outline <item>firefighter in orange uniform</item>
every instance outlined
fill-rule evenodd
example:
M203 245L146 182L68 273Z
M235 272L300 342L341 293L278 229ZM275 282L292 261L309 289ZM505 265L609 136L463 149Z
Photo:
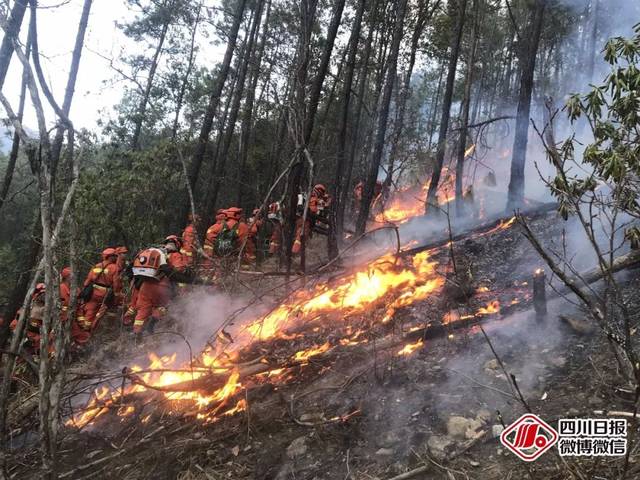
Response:
M185 228L182 234L182 246L180 251L186 258L189 265L192 265L195 261L197 233L197 226L200 221L200 217L197 215L189 214L188 219L188 224Z
M90 332L96 329L100 320L104 315L114 299L120 297L122 288L120 273L117 264L118 256L114 248L106 248L102 253L102 261L94 266L90 271L84 283L84 287L80 297L83 301L83 309L82 314L78 318L80 326L86 331Z
M252 211L253 215L248 222L248 237L245 249L245 257L247 260L252 262L256 260L257 244L259 232L264 223L261 217L261 208L257 208Z
M169 235L164 242L164 246L167 253L167 263L173 270L169 277L175 287L175 294L180 295L185 295L188 291L188 285L193 281L190 268L191 262L190 258L181 251L184 245L181 239L175 235Z
M238 252L249 233L249 228L246 223L242 221L242 217L243 209L236 207L231 207L227 209L220 211L216 218L217 222L208 229L205 241L205 251L213 257L221 258L230 256ZM225 216L222 217L221 212Z
M38 283L35 288L31 296L31 303L26 326L26 335L27 341L25 344L26 351L33 355L38 355L40 346L41 331L42 325L42 321L44 310L45 295L46 288L44 283ZM11 332L15 331L22 309L19 309L15 318L10 324Z
M214 245L213 241L221 229L222 231L222 225L227 219L227 214L225 209L220 209L216 212L215 223L208 228L205 237L203 249L206 256L201 265L206 269L212 269L214 264L213 258L217 255L215 255Z
M172 296L172 282L190 283L191 279L187 269L186 261L179 251L181 244L177 236L169 236L165 241L164 248L158 248L152 247L144 250L137 255L133 265L134 278L139 284L139 289L134 307L136 312L132 330L139 341L145 328L153 333L156 323L166 316L168 304Z
M279 251L282 239L283 232L282 231L282 223L283 219L282 214L281 207L279 202L274 202L269 205L269 211L267 217L271 223L272 229L269 245L269 254L273 255Z
M327 193L326 188L323 184L318 184L314 187L309 199L309 203L306 221L304 225L304 233L305 241L310 238L312 228L318 221L322 222L326 221L327 213L331 203L331 198ZM297 254L300 252L302 245L303 221L304 199L302 195L298 205L299 209L296 225L295 237L292 249L292 254Z

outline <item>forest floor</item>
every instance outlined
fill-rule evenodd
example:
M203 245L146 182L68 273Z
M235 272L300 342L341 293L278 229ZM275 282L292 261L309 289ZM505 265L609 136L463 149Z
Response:
M309 479L388 479L421 466L425 471L410 478L537 479L578 478L578 469L588 478L613 478L623 463L619 458L574 460L559 457L555 448L530 465L521 461L499 444L499 431L527 411L511 390L500 363L514 376L530 409L552 426L564 417L594 417L593 410L630 410L634 400L624 388L605 336L585 322L585 315L567 299L550 300L546 319L535 318L528 292L533 269L543 264L517 227L455 243L458 261L470 267L475 287L487 287L463 306L442 293L398 311L385 336L402 334L409 326L437 322L453 309L465 311L498 298L503 307L500 313L481 318L486 337L477 325L428 339L412 355L396 355L402 345L381 351L360 345L336 350L332 356L302 365L282 383L257 382L246 392L247 410L204 425L191 416L159 416L145 424L137 417L101 419L83 431L66 430L59 456L63 478L180 479ZM74 369L88 371L112 363L128 348L115 328L110 331L111 338ZM563 225L552 211L531 221L531 227L548 244L561 241ZM628 271L620 280L638 312L640 276ZM300 340L271 342L271 356L281 350L300 349ZM359 325L380 319L385 312L383 307L350 321ZM302 342L311 346L332 334L328 329L307 334ZM635 449L630 458L630 471L640 472L640 454ZM26 469L33 454L19 448L16 457ZM311 250L325 248L319 237L312 241ZM572 326L559 320L560 313L575 319Z

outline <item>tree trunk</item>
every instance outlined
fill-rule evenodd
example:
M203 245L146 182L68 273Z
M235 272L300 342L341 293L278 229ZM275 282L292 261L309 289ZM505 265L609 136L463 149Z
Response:
M442 59L440 69L438 83L436 93L434 97L434 101L432 106L429 130L429 135L428 150L431 151L433 139L433 136L435 132L436 121L440 98L445 67L445 61L446 60Z
M10 189L16 164L20 146L20 137L17 131L15 131L13 137L12 146L9 157L0 194L0 211L1 211ZM24 111L26 97L27 79L28 71L23 68L18 110L17 114L19 122L22 122ZM31 44L30 37L28 37L25 52L26 50L26 57L29 58L31 50Z
M261 70L261 66L266 44L271 8L271 1L267 0L268 4L262 31L259 49L257 55L254 49L250 60L251 68L249 86L243 110L241 129L239 155L239 164L237 180L237 206L242 205L244 183L242 180L248 157L248 153L252 127L253 123L253 112L255 99L255 95Z
M28 1L29 0L19 0L15 1L8 20L4 37L0 46L0 91L4 84L14 50L12 38L18 38L22 24Z
M409 61L406 71L403 85L399 93L399 99L397 109L397 119L394 128L389 157L389 162L384 183L386 190L392 184L394 165L398 150L400 139L404 126L404 119L407 101L410 94L411 79L415 63L418 44L427 22L431 17L439 3L429 10L429 0L424 0L419 3L415 28L412 37Z
M331 229L329 237L329 257L334 259L338 252L338 238L342 238L343 232L344 206L342 200L343 179L347 154L346 149L347 133L349 122L349 111L356 60L363 16L367 0L359 0L348 44L348 54L347 58L340 117L340 123L338 129L336 164L333 191L335 202L331 213L334 219L330 222Z
M528 134L531 98L532 94L536 59L543 22L546 0L535 0L531 14L530 27L526 36L529 40L526 48L523 52L519 99L517 113L510 180L508 191L507 211L511 211L522 206L524 199L526 151L528 140Z
M350 191L351 181L358 143L362 114L365 103L365 94L369 70L369 65L372 48L373 36L379 5L379 0L374 0L369 16L369 30L364 50L361 71L359 75L358 84L357 101L351 138L347 160L344 170L344 179L342 182L342 193L338 203L336 215L336 221L341 229L344 225L344 219L347 202L350 197Z
M473 83L473 73L478 40L478 32L480 0L473 0L473 21L472 42L468 58L463 100L462 105L460 135L458 144L456 170L455 185L455 205L457 217L464 215L463 206L463 184L464 164L467 139L467 127L469 123L471 96L471 90Z
M235 11L231 28L229 32L226 50L220 70L213 86L194 154L188 180L192 190L195 191L196 184L199 176L201 167L204 160L210 135L213 125L213 121L229 71L235 47L247 0L237 0ZM187 198L186 206L189 203Z
M147 107L156 72L166 37L170 22L170 14L167 12L162 12L165 16L165 21L163 24L160 36L155 50L144 91L136 112L134 119L134 130L131 141L131 147L133 151L139 150L139 144L142 126L144 122Z
M256 6L253 21L250 27L250 32L246 42L246 46L238 74L236 90L233 98L233 102L231 107L226 131L222 143L221 152L217 159L216 167L213 182L211 197L206 211L212 212L215 208L216 203L220 188L221 183L235 130L236 122L239 113L241 100L245 89L245 82L257 35L258 27L261 21L264 2L260 1Z
M597 56L596 47L598 32L599 0L591 0L591 29L587 43L586 56L587 67L586 76L586 81L589 83L593 82L596 54Z
M364 186L361 206L356 224L356 236L362 235L365 231L371 203L374 195L374 190L383 154L387 124L391 99L396 76L398 53L403 34L404 19L407 5L407 0L399 0L396 7L396 15L391 47L389 52L387 72L378 120L377 132L370 166L367 178Z
M433 211L438 209L437 192L446 150L446 143L448 131L455 78L465 18L467 0L460 0L457 4L457 9L454 3L450 3L450 16L456 15L456 19L455 30L451 40L450 53L447 78L443 100L443 106L438 136L438 141L434 169L432 173L431 179L425 204L425 214L429 211L431 205Z
M202 4L199 4L191 33L189 56L187 63L187 68L182 79L181 85L176 102L176 110L172 127L172 142L175 142L177 135L180 115L183 105L188 83L195 61L195 40L201 16Z
M67 117L69 115L74 94L84 42L90 12L93 0L85 0L84 2L77 33L67 82L62 106L62 110ZM52 172L55 180L55 176L61 153L65 129L62 125L56 129L56 133L52 147Z

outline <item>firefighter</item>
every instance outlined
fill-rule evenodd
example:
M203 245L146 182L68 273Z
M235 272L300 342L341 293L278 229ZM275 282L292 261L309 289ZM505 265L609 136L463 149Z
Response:
M167 263L173 270L168 276L175 288L175 294L180 295L184 295L187 291L188 284L192 281L190 268L191 262L188 256L182 253L183 243L181 239L175 235L171 235L165 238L164 244L164 248L167 253Z
M271 224L272 230L269 245L269 254L273 255L279 251L282 239L283 232L282 229L282 222L283 220L281 207L279 202L270 203L267 218Z
M186 261L180 253L181 242L177 236L168 236L162 248L152 247L144 250L137 255L133 265L134 278L139 286L134 307L135 311L135 319L133 323L133 332L139 342L145 327L153 334L156 323L166 316L167 308L172 296L172 282L188 283L192 279L187 269Z
M208 229L205 241L205 248L212 253L214 257L221 258L229 257L238 252L249 233L249 228L242 218L243 209L236 207L231 207L221 212L225 215Z
M324 226L328 225L328 211L331 204L331 198L328 194L325 186L321 184L317 184L313 189L309 200L307 216L304 226L304 236L305 240L311 237L312 228L318 224L317 230L324 233L328 229ZM292 254L299 254L302 245L303 223L304 197L303 195L299 202L299 214L296 221L296 226L295 237L292 249Z
M194 264L197 245L197 227L200 222L200 217L196 214L189 214L188 219L188 223L182 234L182 246L179 251L185 256L190 266Z
M44 283L38 283L35 288L31 296L30 303L29 317L27 320L25 350L32 355L38 355L40 346L41 332L45 298L46 287ZM12 332L16 329L19 317L23 309L19 309L15 318L10 324L10 328Z
M123 286L129 283L132 277L131 266L127 256L129 252L127 246L120 246L115 248L117 256L117 260L116 264L118 269L118 274L120 277L120 284ZM126 295L124 289L121 289L120 293L115 297L114 304L120 306L124 305L126 302Z
M99 322L106 312L109 306L113 304L115 299L121 296L121 282L120 273L117 265L118 255L114 248L106 248L102 253L102 261L94 266L90 271L84 283L84 287L80 295L80 297L83 302L83 309L82 314L78 318L80 326L86 331L91 332L97 328Z
M379 209L383 206L380 201L384 190L384 185L382 181L377 180L374 188L374 192L370 212L372 216L377 208ZM355 205L354 212L356 216L358 215L362 205L362 199L364 188L364 182L360 180L354 188L354 195Z
M247 260L252 262L256 260L257 244L259 235L264 223L261 217L261 208L255 208L252 213L252 217L249 218L248 225L248 237L245 249L245 255Z
M218 231L222 230L222 225L227 219L226 210L220 209L216 212L215 219L215 223L208 228L206 234L203 249L206 256L203 262L203 267L208 270L213 267L213 259L215 256L213 240L216 236Z

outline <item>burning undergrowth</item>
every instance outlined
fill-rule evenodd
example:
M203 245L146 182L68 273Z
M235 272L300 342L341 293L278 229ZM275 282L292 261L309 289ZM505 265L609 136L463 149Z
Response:
M508 300L497 298L486 285L479 285L473 302L463 308L451 309L449 300L442 294L445 284L452 281L449 247L445 245L406 255L384 255L363 268L332 281L319 280L294 292L283 303L277 303L262 316L252 319L233 310L236 305L214 297L193 315L209 320L198 322L215 332L199 355L190 347L190 357L157 353L150 354L148 365L131 365L92 392L86 405L69 418L66 425L81 428L115 417L134 417L144 422L161 413L197 418L204 422L212 422L246 409L246 391L266 385L279 386L303 378L309 364L321 360L328 362L350 350L392 347L396 356L409 356L424 346L425 333L464 326L484 316L494 315L526 299L515 290L508 293ZM426 303L445 314L426 318L402 320L408 308ZM470 237L478 239L512 229L514 218L480 230ZM181 306L188 311L190 303Z
M75 416L91 411L101 413L84 427L68 429L67 446L92 458L83 472L105 472L101 460L113 466L113 475L175 472L194 468L194 462L213 475L227 471L231 478L291 478L305 478L305 471L320 478L338 478L348 461L353 469L372 472L405 471L429 442L430 456L448 436L448 421L451 416L483 417L495 407L508 419L518 406L501 371L476 325L480 319L493 343L529 401L539 401L545 395L558 395L545 386L556 367L568 358L561 353L565 335L555 322L540 324L527 310L530 304L531 276L539 261L514 221L506 219L454 238L454 251L458 263L470 266L473 288L471 297L462 301L447 294L447 286L453 279L451 252L446 240L425 250L385 256L347 275L310 277L305 286L291 292L285 302L264 298L260 317L237 314L238 305L219 296L209 304L220 312L200 312L203 327L209 321L208 333L215 332L201 355L195 345L204 338L193 337L193 363L180 339L173 344L173 351L186 352L174 357L166 342L160 343L152 367L140 362L139 370L130 363L126 372L116 371L101 387L102 399L84 412L76 402ZM561 227L550 213L536 216L530 225L550 240L560 238ZM77 469L76 459L67 456L61 463ZM451 445L445 448L450 454L458 447ZM384 284L389 287L378 291L373 287ZM434 289L427 288L429 280L436 282ZM502 258L515 259L509 265Z

